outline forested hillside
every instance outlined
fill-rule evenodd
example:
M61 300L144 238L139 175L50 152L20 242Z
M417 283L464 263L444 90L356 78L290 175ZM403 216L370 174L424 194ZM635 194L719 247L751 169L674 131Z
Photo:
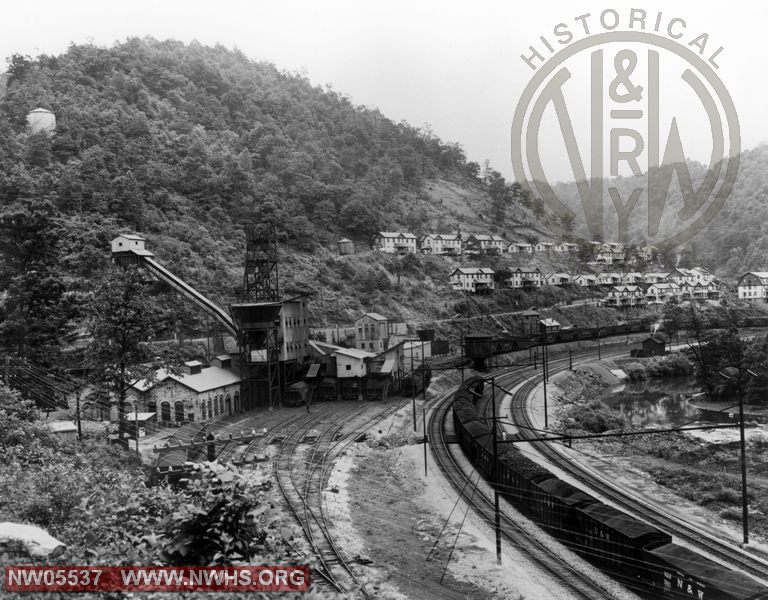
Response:
M355 106L339 92L312 86L303 76L282 72L270 64L253 62L237 51L164 41L133 39L113 47L72 46L64 55L9 58L7 85L0 103L0 338L18 349L37 345L77 325L77 310L109 260L108 242L116 233L128 231L145 235L159 260L218 301L227 304L240 283L244 249L243 222L273 219L277 223L284 263L281 274L287 290L309 289L331 303L328 309L338 315L364 305L370 295L388 299L407 312L411 292L392 288L402 275L423 282L433 270L429 265L369 264L346 257L342 266L331 253L338 237L350 237L366 248L376 230L441 231L485 231L515 237L507 226L534 221L544 210L491 168L467 161L460 146L437 139L428 129L390 121L375 109ZM54 135L30 134L25 115L39 106L55 112L57 125ZM448 270L439 266L430 274L440 280Z
M722 209L702 232L688 243L675 250L683 266L702 264L717 270L720 277L735 278L747 270L765 270L768 266L768 177L768 146L762 145L741 154L738 175L731 193ZM647 178L643 175L639 177L620 177L604 180L604 203L606 219L605 239L617 239L616 214L608 193L609 186L616 186L625 202L635 188L642 188L643 192L630 220L630 241L637 243L647 239ZM673 175L667 203L659 229L662 238L681 230L684 223L677 214L683 203L677 177ZM554 188L556 195L575 212L574 228L577 234L589 238L577 186L572 183L558 183ZM707 174L706 167L691 161L689 168L693 187L697 189Z

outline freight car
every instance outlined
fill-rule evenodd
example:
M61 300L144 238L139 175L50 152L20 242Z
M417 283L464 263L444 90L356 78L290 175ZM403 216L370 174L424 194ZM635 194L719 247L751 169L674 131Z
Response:
M359 400L362 394L362 384L360 379L356 377L352 378L344 378L340 379L340 394L342 400L351 401L355 401Z
M649 330L652 324L650 320L638 320L624 323L597 327L565 327L556 332L547 335L548 344L568 343L578 341L595 340L599 337L606 337L636 333ZM514 329L512 334L494 340L495 346L494 353L498 354L522 350L541 345L542 337L540 333L526 334L515 334Z
M458 389L453 400L454 429L459 443L469 459L480 472L495 483L496 488L522 511L572 549L630 586L646 589L656 597L707 600L768 600L768 588L742 573L730 570L686 548L673 543L670 535L613 507L604 504L588 494L561 480L510 445L497 445L497 453L494 457L492 432L476 409L477 400L482 395L484 382L481 378L470 378Z
M366 378L364 397L366 401L381 401L386 400L386 395L388 392L389 384L389 380L385 378L375 378L370 377Z
M336 378L325 377L318 388L317 395L317 399L320 401L332 401L336 400L338 395Z
M431 368L427 365L421 365L412 373L403 378L401 391L403 396L408 397L414 396L420 393L429 386L431 379Z

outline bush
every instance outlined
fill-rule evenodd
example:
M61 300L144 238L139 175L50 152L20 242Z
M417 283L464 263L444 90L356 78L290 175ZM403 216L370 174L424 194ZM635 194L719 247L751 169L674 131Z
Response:
M628 378L632 381L642 381L648 379L648 374L646 368L643 364L637 362L633 362L628 365L624 369L626 373Z
M626 419L599 400L594 400L587 405L575 406L568 411L567 418L572 418L578 428L593 433L602 433L606 431L625 428L629 425Z
M732 508L726 508L719 513L720 517L727 520L731 520L740 522L742 519L742 512L740 509Z

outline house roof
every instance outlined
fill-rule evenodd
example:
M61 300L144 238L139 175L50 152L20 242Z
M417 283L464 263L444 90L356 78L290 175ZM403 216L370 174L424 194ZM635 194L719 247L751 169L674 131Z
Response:
M139 241L146 241L146 238L137 235L131 234L120 234L114 239L117 239L117 237L121 237L132 240Z
M240 382L240 378L232 370L214 366L210 366L195 374L181 374L177 375L171 374L166 369L160 369L156 371L156 377L154 381L149 382L145 379L140 380L132 384L132 387L140 392L145 392L151 389L156 385L170 379L193 390L198 393L204 392L235 384Z
M355 320L355 322L367 316L368 317L378 321L385 321L389 320L385 317L377 313L373 312L366 312Z
M390 232L380 231L377 235L382 237L389 238L396 238L401 237L411 239L416 239L416 236L414 234L406 232Z
M484 267L458 267L451 272L451 276L457 272L467 275L472 274L488 274L492 275L495 271L493 269Z
M338 348L333 354L340 354L362 360L375 357L377 354L365 351L351 348Z
M768 272L754 271L756 272L748 272L743 275L739 280L737 285L740 285L742 280L746 277L750 275L754 276L761 280L762 283L768 283Z

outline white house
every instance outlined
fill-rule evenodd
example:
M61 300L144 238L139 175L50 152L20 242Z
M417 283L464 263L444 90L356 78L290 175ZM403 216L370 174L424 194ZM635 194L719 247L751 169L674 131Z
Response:
M592 287L598 285L598 280L596 276L589 274L580 274L573 279L573 283L582 287Z
M494 270L489 268L471 267L460 267L455 269L450 275L450 283L453 289L467 291L475 293L480 292L490 291L494 289Z
M597 277L598 285L618 285L622 284L622 275L618 273L600 273Z
M467 238L466 247L468 251L485 252L492 250L497 251L499 254L503 253L505 248L507 245L503 238L497 235L477 234L472 234Z
M526 243L515 243L509 244L507 248L507 252L511 254L531 254L535 251L533 245Z
M544 278L543 274L539 268L528 268L518 267L511 270L510 286L513 288L522 289L531 289L541 287Z
M417 252L417 239L415 235L405 232L379 232L374 236L373 243L373 248L381 252L404 254Z
M742 275L737 284L737 295L739 299L744 299L753 302L768 302L768 296L765 291L768 287L768 272L756 271L758 272L749 272Z
M534 247L534 252L547 253L553 252L555 244L550 242L538 242Z
M420 241L420 249L422 253L442 255L444 254L453 255L457 255L461 253L462 247L462 242L460 234L425 234Z
M655 272L643 273L643 282L648 284L661 283L667 283L667 277L668 273Z
M609 307L624 308L629 308L639 306L644 306L646 302L645 294L639 286L625 285L618 285L610 288L607 293L605 305Z
M674 297L680 297L681 293L679 286L676 285L678 284L662 282L663 283L655 283L647 284L645 291L646 300L649 302L664 302Z
M567 273L552 273L544 276L543 280L546 285L559 286L566 285L571 283L571 276Z

